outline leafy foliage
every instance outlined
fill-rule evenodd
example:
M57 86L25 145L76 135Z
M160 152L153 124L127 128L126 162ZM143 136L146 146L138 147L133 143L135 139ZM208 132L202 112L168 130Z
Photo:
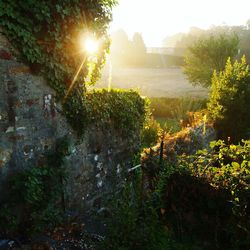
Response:
M162 134L162 132L163 132L159 123L152 117L148 119L148 120L144 126L144 127L141 133L142 133L142 146L143 148L148 147L154 146L157 142Z
M109 91L105 89L101 89L99 90L95 90L86 94L86 101L87 117L91 120L88 122L93 123L100 124L104 127L108 127L112 126L116 129L121 132L121 135L125 136L131 135L137 131L139 132L142 128L145 120L149 112L148 104L148 100L141 98L137 92L133 91L127 91L112 89Z
M141 172L136 172L132 180L128 181L120 192L115 196L111 205L112 219L108 220L109 227L107 236L100 249L131 250L143 249L148 250L165 250L169 249L173 250L196 249L195 247L184 244L180 244L173 240L165 231L162 225L160 224L157 209L153 206L154 202L154 198L145 202L142 198L141 193Z
M64 158L68 153L68 143L66 139L62 139L57 142L55 151L49 152L43 162L37 166L28 169L22 172L14 174L9 182L9 187L8 194L5 200L2 202L0 212L0 234L10 235L19 231L23 234L27 234L41 231L60 222L62 218L63 208L63 182L66 178L66 174L63 165Z
M86 0L76 0L72 1L68 0L62 1L56 0L52 1L42 0L41 1L31 0L25 2L18 0L8 0L0 2L0 25L11 42L20 52L22 58L31 65L34 71L39 71L47 78L48 82L57 92L58 99L62 100L64 104L64 111L70 122L73 122L72 116L83 125L86 123L85 110L85 100L84 96L85 90L85 78L88 73L88 69L89 61L87 57L86 51L82 51L79 40L82 33L86 34L91 33L102 42L96 57L92 62L93 70L91 76L90 82L94 83L97 79L100 73L100 69L105 60L105 55L108 51L109 45L109 40L106 31L111 18L111 13L112 7L116 4L116 0L102 0L98 1ZM82 73L78 77L71 92L65 100L66 93L81 62L86 59L83 64Z
M215 121L215 125L219 133L219 137L225 139L229 137L234 141L238 141L244 138L249 138L250 126L250 118L249 114L250 106L250 73L249 66L246 65L245 57L243 57L240 63L236 61L233 65L229 59L227 62L226 67L224 71L220 73L214 75L212 81L212 87L208 107L211 117Z
M211 86L211 80L214 70L219 72L224 70L226 62L229 57L234 58L238 51L238 46L239 40L236 35L225 35L220 34L222 35L216 36L211 35L207 38L202 38L196 41L193 45L188 48L190 52L185 61L184 69L189 81L194 85L200 85L206 87Z
M199 150L195 155L182 155L174 166L167 166L161 175L158 186L159 193L161 194L162 206L167 212L163 215L162 219L167 226L172 230L177 237L184 237L205 243L204 248L216 247L219 249L239 249L236 247L247 247L250 243L250 220L249 216L250 196L249 188L250 154L250 142L246 141L238 145L228 145L221 141L211 142L211 150Z
M188 161L188 169L192 170L193 174L200 177L205 176L213 186L226 188L227 189L234 189L242 192L242 188L248 190L249 183L250 163L250 141L245 141L244 140L242 144L234 145L235 144L227 145L224 141L220 140L219 141L211 142L211 147L212 151L204 150L197 151L196 155L187 156L183 157L180 162L180 166L185 166L185 162ZM234 191L233 195L237 195ZM240 188L241 184L243 186Z

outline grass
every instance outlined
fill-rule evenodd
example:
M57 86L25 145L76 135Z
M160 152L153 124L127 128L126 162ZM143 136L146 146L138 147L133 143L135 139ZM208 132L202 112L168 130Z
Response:
M178 119L176 120L185 119L186 112L192 112L200 110L206 108L206 106L207 100L203 98L195 98L189 97L173 98L164 97L160 98L150 98L151 102L150 106L154 117L162 117L170 119Z
M172 119L161 117L155 117L156 121L160 124L161 128L165 131L172 134L173 133L175 133L181 130L181 126L179 121L176 119Z
M179 98L170 98L164 97L166 98L151 98L151 106L152 114L155 119L160 125L162 129L166 132L171 133L175 133L181 130L180 120L184 120L188 119L188 112L193 112L201 110L206 107L206 99L190 98L191 97Z

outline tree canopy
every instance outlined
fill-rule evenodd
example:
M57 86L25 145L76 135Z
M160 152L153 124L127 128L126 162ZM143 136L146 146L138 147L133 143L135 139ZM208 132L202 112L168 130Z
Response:
M111 51L111 60L113 65L131 65L136 66L145 64L146 52L146 47L143 38L141 34L137 32L135 32L131 40L128 37L127 33L123 30L118 30L112 34Z
M238 52L238 46L239 40L236 35L225 35L222 34L218 36L211 35L208 37L198 39L193 45L189 47L189 53L185 60L184 71L187 76L188 80L194 85L200 85L208 88L211 84L211 80L214 70L219 71L217 72L224 70L226 62L229 57L234 58Z

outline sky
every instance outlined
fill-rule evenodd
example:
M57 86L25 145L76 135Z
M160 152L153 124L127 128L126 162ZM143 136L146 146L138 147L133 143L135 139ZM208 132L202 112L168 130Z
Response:
M170 0L119 0L119 4L113 9L113 22L111 23L110 30L111 33L120 29L124 29L131 38L134 32L138 32L142 34L147 47L157 47L162 45L162 41L166 36L181 32L188 32L190 27L197 27L205 29L209 28L212 25L221 25L225 24L230 25L245 25L247 20L250 19L250 0Z

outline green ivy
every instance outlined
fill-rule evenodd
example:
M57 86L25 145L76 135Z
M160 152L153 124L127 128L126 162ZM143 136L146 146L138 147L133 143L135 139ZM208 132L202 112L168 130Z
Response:
M250 185L250 141L241 141L243 142L235 146L234 144L228 145L224 141L220 140L218 141L211 142L211 149L209 152L207 149L203 150L199 150L195 155L186 156L182 156L179 162L180 166L190 170L193 175L204 178L208 180L210 184L217 188L221 188L229 190L232 195L232 202L236 208L240 206L244 208L245 203L245 199L250 195L249 191Z
M86 94L86 99L88 116L91 123L101 124L105 127L112 127L121 132L122 135L131 136L134 132L138 132L142 129L145 119L149 112L149 103L148 99L143 99L137 92L133 91L126 91L113 89L109 91L105 89L101 89L99 90L95 90Z
M100 75L100 70L105 61L105 56L109 49L109 39L107 35L107 29L112 17L112 7L116 4L116 0L100 0L96 1L88 0L39 0L41 1L31 0L24 1L18 0L6 0L0 2L0 26L5 34L20 53L21 58L31 65L33 70L46 76L48 82L51 87L56 90L58 99L62 101L65 114L71 123L73 115L83 126L86 122L85 111L85 100L84 96L85 92L85 78L88 74L88 68L89 60L86 60L79 75L69 96L65 99L66 94L69 87L79 66L85 58L87 58L86 52L82 51L79 45L79 38L82 33L91 33L102 42L98 51L96 60L92 61L93 69L90 79L90 83L94 84Z
M211 142L211 150L200 150L194 155L180 157L178 165L178 168L187 171L192 176L198 180L208 184L213 187L214 191L211 197L207 196L209 203L216 207L219 207L219 202L227 204L223 207L225 214L230 207L231 211L227 219L228 226L227 231L228 235L231 233L230 239L233 246L249 246L250 238L250 219L249 215L250 197L250 141L243 141L237 145L232 144L228 145L224 141L220 140L219 141ZM227 194L227 199L221 200L213 204L213 195L216 195L219 191Z
M120 130L123 134L130 133L142 127L145 116L147 112L146 101L139 96L136 92L130 91L121 91L113 90L109 92L104 90L87 93L85 86L87 84L94 84L98 79L100 75L100 70L104 63L106 53L108 53L110 41L107 35L107 29L112 17L112 7L116 4L117 0L101 0L97 1L87 0L66 0L62 1L56 0L51 1L45 0L38 1L34 0L28 0L24 2L20 0L8 0L0 2L0 26L13 45L20 51L21 58L31 65L32 69L36 72L39 72L46 77L49 84L57 93L57 99L63 103L63 110L69 122L79 135L83 134L87 126L93 122L108 126L112 124L115 128ZM79 38L82 33L88 33L92 33L95 37L101 41L99 50L95 59L91 61L85 51L81 51L79 44ZM84 63L80 74L74 83L74 86L68 94L68 90L79 67L82 63L84 59L88 58ZM86 83L86 78L90 79Z
M42 231L50 226L54 226L58 223L61 222L64 210L64 204L63 183L66 178L66 172L63 166L65 156L69 155L69 147L68 140L64 138L57 141L55 148L53 151L48 152L38 165L15 174L10 178L8 192L4 200L1 201L0 212L0 234L10 236L14 233L22 233L22 235Z

